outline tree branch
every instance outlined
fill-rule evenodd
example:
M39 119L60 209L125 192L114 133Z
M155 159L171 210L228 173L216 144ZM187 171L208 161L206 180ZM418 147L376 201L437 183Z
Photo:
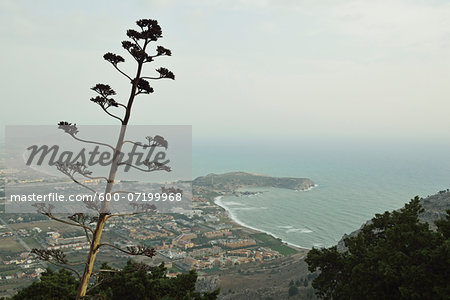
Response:
M140 50L144 50L143 49L136 39L133 37L130 38L135 42L135 46L136 44Z
M83 184L76 180L72 175L68 174L67 176L69 176L74 182L87 189L91 191L92 193L97 194L98 192L91 188L86 185Z
M124 105L125 104L120 103L117 102L118 105L126 109L128 108Z
M106 219L108 219L112 217L127 216L131 216L143 213L145 212L132 212L130 213L124 213L112 214L107 216Z
M114 115L109 112L108 112L107 108L106 108L103 106L100 107L106 112L106 113L112 117L118 119L122 124L123 122L123 120L121 118Z
M117 65L114 65L113 63L113 65L117 71L118 71L126 77L131 81L133 79L117 67Z
M152 257L156 255L155 249L144 246L137 246L127 247L127 250L121 249L121 248L108 243L102 243L97 246L97 247L95 251L97 251L100 247L105 246L111 247L129 255L142 255L150 257Z
M161 170L163 169L148 169L146 170L133 165L128 163L120 163L117 165L121 166L119 165L124 165L129 166L138 170L145 172L151 172Z
M50 250L33 248L30 253L33 254L37 256L38 258L42 260L69 270L73 272L81 279L81 277L79 273L74 269L67 266L74 266L83 264L87 264L83 262L77 263L70 263L66 260L66 256L63 251L59 250ZM52 260L52 259L56 260L56 262Z
M144 149L146 148L153 147L157 147L162 145L158 144L144 144L140 142L134 142L130 140L125 140L122 144L122 145L126 143L130 143L135 145L143 147Z
M112 146L108 144L104 143L103 143L92 141L85 140L78 138L73 134L68 133L74 138L74 139L82 142L87 143L99 145L108 147L114 151L115 151L115 148Z
M128 254L129 254L126 250L122 249L121 248L108 243L102 243L98 245L95 251L97 251L100 247L105 246L111 247L115 249L125 253Z
M54 217L51 213L43 213L43 214L56 221L70 225L85 228L83 229L88 230L93 234L94 234L94 230L88 226L77 223L73 223L65 220Z
M143 79L147 79L156 80L163 79L166 77L140 77Z
M74 269L62 264L56 263L52 261L46 261L54 265L59 266L63 268L67 269L75 273L79 279L80 280L81 280L81 276L79 272Z
M133 194L137 194L137 192L123 191L113 191L115 192L111 192L111 195L118 193L122 193Z
M84 226L88 227L90 226L86 225L86 215L82 213L76 213L71 216L67 217L71 220L79 224ZM86 237L89 243L91 243L91 239L86 228L84 227L83 227Z
M81 227L91 231L92 234L94 234L94 230L88 226L80 224L81 223L74 223L60 219L52 215L51 210L55 207L52 205L46 206L46 204L42 203L36 203L31 205L37 208L37 212L42 214L56 221L67 224L73 226Z
M87 239L90 244L92 241L86 228L84 226L83 229L85 233Z
M93 177L88 175L82 174L80 174L87 178L96 180L97 179L103 179L107 181L108 181L108 178L104 177L105 176L101 176Z
M136 62L138 62L137 58L134 56L130 50L131 49L126 49L129 54L134 58Z
M93 274L98 273L117 273L121 272L120 270L106 269L100 269L92 272Z

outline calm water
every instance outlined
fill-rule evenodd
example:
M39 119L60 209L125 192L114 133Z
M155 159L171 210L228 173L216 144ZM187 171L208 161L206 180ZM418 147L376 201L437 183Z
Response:
M297 141L287 143L274 140L262 141L257 143L246 141L232 144L219 141L215 142L200 143L193 142L193 176L197 177L211 173L221 173L233 171L246 171L275 176L307 177L313 180L318 186L310 191L301 192L263 187L264 193L250 197L224 197L220 202L237 221L254 228L273 234L286 242L305 247L334 245L345 233L352 232L377 213L399 208L416 195L424 197L435 193L440 190L450 188L450 141L420 142L401 143L397 142L371 143L360 141L345 142Z
M354 143L350 144L338 143L322 143L316 142L287 147L268 146L264 144L242 147L194 145L194 176L232 171L246 171L278 176L309 177L319 186L309 191L300 192L263 187L264 193L249 197L224 197L219 201L237 221L248 226L273 234L286 242L305 247L334 245L346 233L352 232L377 213L399 208L416 195L425 197L443 189L450 188L450 145L442 142L415 144L386 143L382 145L373 143ZM290 150L280 151L281 148Z

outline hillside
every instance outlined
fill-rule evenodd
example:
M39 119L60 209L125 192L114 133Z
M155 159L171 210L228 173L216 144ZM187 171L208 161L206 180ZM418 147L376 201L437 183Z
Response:
M312 275L307 271L307 265L304 261L304 253L288 257L280 261L267 262L259 265L250 265L238 266L219 273L219 287L221 287L221 293L219 297L222 300L259 299L317 299L312 295L313 291L309 280L307 287L300 286L297 297L289 297L288 293L289 283L292 279L295 283L298 280L302 281ZM421 220L431 223L441 218L445 215L447 209L450 209L450 191L446 190L420 200L426 210L420 215ZM339 249L344 245L342 239L339 243ZM358 230L349 234L356 235Z
M421 203L425 210L424 212L420 214L420 220L426 222L430 224L431 228L435 228L434 222L442 218L446 215L446 210L450 210L450 190L449 189L438 192L437 194L421 199Z
M434 222L442 218L446 215L446 211L450 209L450 189L440 191L436 194L425 198L421 198L420 202L424 209L424 211L419 216L420 221L428 223L432 229L436 228ZM346 233L337 244L339 251L345 251L344 241L343 240L347 237L357 236L359 229L354 231L347 235ZM365 223L371 222L370 220Z
M231 173L219 174L211 174L197 178L193 181L193 185L199 187L205 187L216 190L231 191L244 187L270 187L287 189L298 190L305 190L314 186L315 184L311 179L305 178L279 177L273 177L242 172L229 172Z

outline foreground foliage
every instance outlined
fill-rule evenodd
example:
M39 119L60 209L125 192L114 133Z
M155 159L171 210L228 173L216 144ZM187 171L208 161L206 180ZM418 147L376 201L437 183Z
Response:
M311 272L320 271L320 275L313 281L312 285L317 291L318 296L324 299L447 299L450 294L450 211L445 219L436 222L437 231L430 230L428 223L419 223L418 214L423 211L418 196L399 211L387 212L375 216L371 222L363 226L357 236L344 239L347 252L339 252L336 246L325 249L312 249L308 254L306 261Z
M195 271L180 275L174 278L165 277L166 269L163 264L157 267L151 268L150 273L147 265L132 262L130 259L122 270L114 270L106 264L102 265L101 269L105 271L109 270L112 272L103 272L96 278L96 282L92 284L86 299L131 300L141 299L146 300L160 299L167 300L215 300L219 292L218 290L208 293L200 293L195 291L195 286L197 279L197 275ZM12 300L72 300L76 297L79 281L69 272L65 270L61 270L57 273L48 268L41 276L41 280L20 291Z
M72 273L62 268L58 273L49 268L42 274L39 282L34 282L28 287L23 289L11 299L16 300L23 300L27 299L34 300L71 300L75 299L79 282L73 275Z

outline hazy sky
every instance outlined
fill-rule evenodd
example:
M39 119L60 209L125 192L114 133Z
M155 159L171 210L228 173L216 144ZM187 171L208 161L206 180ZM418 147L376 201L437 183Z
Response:
M61 120L83 124L116 124L88 99L95 95L88 89L97 83L110 83L119 93L118 101L127 97L129 85L101 56L108 51L117 52L133 63L120 46L127 28L132 28L138 18L156 18L162 27L164 38L156 43L172 50L174 56L160 59L147 67L147 74L154 74L154 69L165 65L176 74L176 81L154 82L155 94L143 96L135 102L132 124L192 124L194 139L231 138L239 139L265 137L309 138L394 139L450 138L450 2L424 0L396 1L278 0L128 1L25 1L0 0L0 36L2 64L0 74L2 97L1 124L55 124Z

